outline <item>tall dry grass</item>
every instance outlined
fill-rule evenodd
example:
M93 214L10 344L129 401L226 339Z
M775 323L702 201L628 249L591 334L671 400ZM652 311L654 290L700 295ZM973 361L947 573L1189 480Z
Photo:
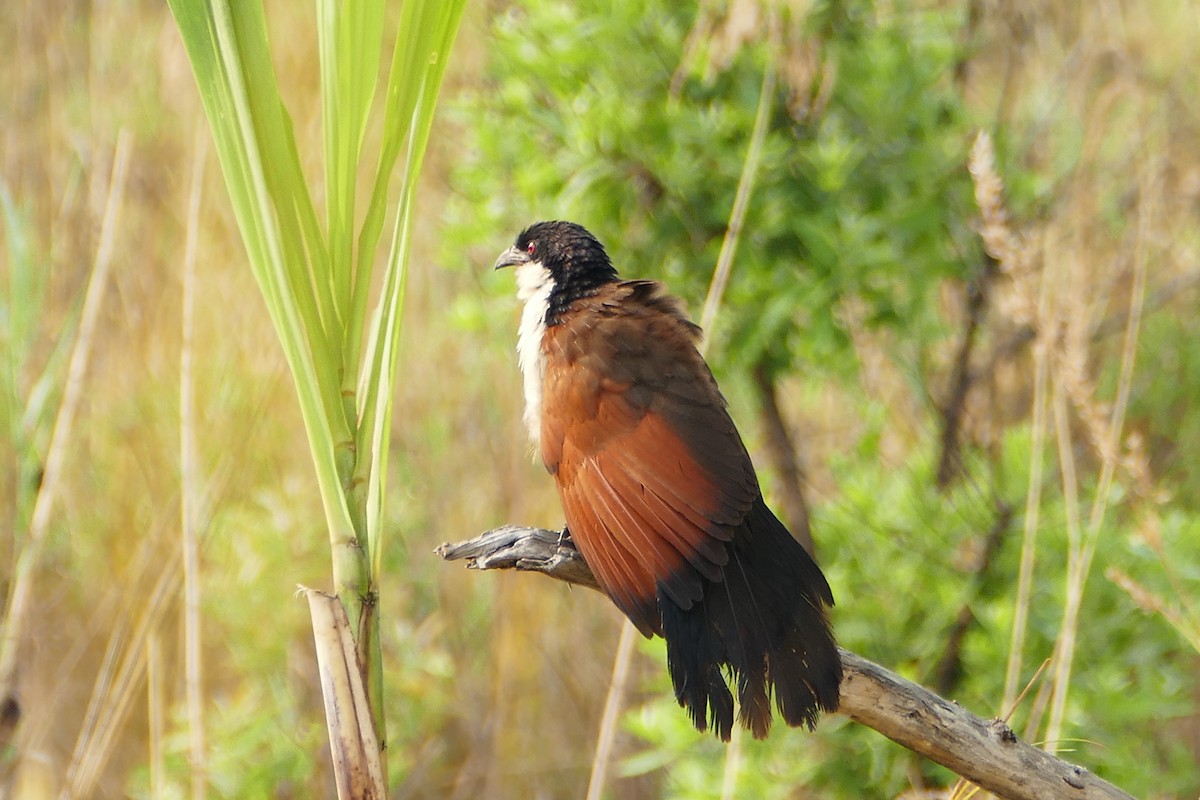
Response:
M1035 11L999 10L992 21L1001 31L967 88L983 89L990 81L980 72L1002 60L1008 87L994 100L1012 152L1054 180L1040 208L1017 221L1008 213L991 140L982 134L972 151L971 169L982 219L980 235L1003 275L995 301L998 328L1030 333L1032 375L1008 372L1006 391L1028 398L1033 437L1015 618L1002 708L1009 708L1041 659L1048 656L1051 665L1027 716L1026 734L1053 749L1063 748L1077 650L1087 624L1080 611L1090 582L1105 579L1091 570L1098 540L1118 503L1138 520L1139 536L1152 543L1160 500L1142 437L1126 425L1135 370L1157 367L1136 362L1139 333L1146 313L1147 287L1195 277L1195 193L1179 192L1197 169L1194 153L1178 144L1196 134L1200 116L1180 112L1171 93L1193 91L1198 77L1186 51L1163 39L1163 30L1200 31L1195 4L1135 6L1115 3L1088 7L1045 7ZM1053 653L1029 654L1025 648L1025 631L1038 562L1067 563L1065 598ZM1046 492L1056 492L1065 499L1068 551L1054 552L1038 542L1039 512ZM975 408L977 424L995 409ZM1052 460L1041 460L1046 443ZM1100 390L1106 372L1111 386Z
M297 582L321 587L328 569L320 537L287 539L285 531L316 527L320 512L280 355L244 263L240 244L211 161L205 171L196 244L197 281L192 288L195 471L209 478L202 504L210 516L197 525L204 601L201 652L187 655L179 526L185 478L179 464L182 287L193 135L203 121L184 56L163 8L149 1L101 9L82 3L57 8L17 1L4 9L9 57L0 62L0 85L18 101L0 139L3 177L31 214L36 242L50 256L52 305L42 324L44 341L52 343L78 294L103 204L103 184L117 128L128 124L134 141L127 198L95 358L64 476L66 482L38 579L37 635L23 654L20 689L25 708L45 709L25 727L20 781L38 796L55 796L69 781L96 796L122 796L131 769L152 759L180 776L178 734L186 728L186 665L202 663L209 750L221 743L213 712L247 694L262 675L283 676L286 705L275 732L313 766L297 795L316 796L327 783L308 624L292 593ZM581 599L523 581L480 582L455 572L440 573L381 599L395 626L454 654L452 675L414 677L389 666L388 682L401 692L433 689L452 698L453 709L417 739L407 792L427 796L476 796L486 787L572 785L587 768L586 744L606 668L575 670L562 667L616 623ZM537 476L519 427L519 397L495 391L509 376L508 322L498 310L495 329L470 346L448 315L457 292L478 291L477 276L446 272L433 262L437 205L417 225L429 231L412 272L403 358L408 379L398 390L395 466L412 493L397 506L397 550L422 573L437 571L432 546L498 519L552 517L551 491L528 492ZM271 18L299 136L311 144L319 131L320 110L303 101L315 83L315 41L293 34L306 10L276 3ZM271 633L268 653L251 658L228 643L246 640L246 625L219 598L247 582L274 599L275 615L257 622ZM457 622L482 595L494 595L491 641L465 640ZM523 698L547 688L572 714L531 712ZM574 639L546 644L539 634L547 619L577 630ZM294 709L317 736L297 735L287 720ZM434 176L428 188L432 198L445 191ZM156 670L147 698L147 665ZM404 661L393 643L390 664Z

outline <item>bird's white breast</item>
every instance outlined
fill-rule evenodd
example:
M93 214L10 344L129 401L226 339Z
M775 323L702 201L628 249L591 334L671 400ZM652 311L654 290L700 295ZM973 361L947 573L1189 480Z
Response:
M516 270L517 296L524 304L519 330L517 350L519 366L522 372L525 400L524 421L531 439L535 446L539 443L541 408L545 360L542 344L550 294L553 288L553 279L549 272L540 262L535 261L519 265Z

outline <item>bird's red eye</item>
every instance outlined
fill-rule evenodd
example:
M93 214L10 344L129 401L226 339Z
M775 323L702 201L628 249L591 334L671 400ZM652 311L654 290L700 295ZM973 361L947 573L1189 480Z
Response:
M529 242L526 248L527 252L531 257L535 254L537 247L535 242Z

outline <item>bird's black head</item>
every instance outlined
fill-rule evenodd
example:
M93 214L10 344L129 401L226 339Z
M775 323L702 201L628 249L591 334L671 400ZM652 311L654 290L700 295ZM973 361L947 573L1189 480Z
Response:
M538 287L546 290L547 318L548 323L572 301L591 294L602 285L618 280L617 274L601 243L588 231L578 224L562 221L548 221L533 224L520 233L513 246L500 255L495 265L495 269L517 267L519 292L526 301Z

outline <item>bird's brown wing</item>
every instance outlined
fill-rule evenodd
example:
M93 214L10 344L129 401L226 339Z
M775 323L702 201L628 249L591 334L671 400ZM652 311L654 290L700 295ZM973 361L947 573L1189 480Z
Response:
M708 368L695 348L697 329L685 320L677 304L649 282L625 282L605 287L600 294L577 301L548 329L544 343L546 359L540 444L544 462L556 479L570 533L608 594L644 634L662 633L657 598L660 591L684 610L702 598L704 583L718 581L729 556L727 544L760 494L753 467Z

